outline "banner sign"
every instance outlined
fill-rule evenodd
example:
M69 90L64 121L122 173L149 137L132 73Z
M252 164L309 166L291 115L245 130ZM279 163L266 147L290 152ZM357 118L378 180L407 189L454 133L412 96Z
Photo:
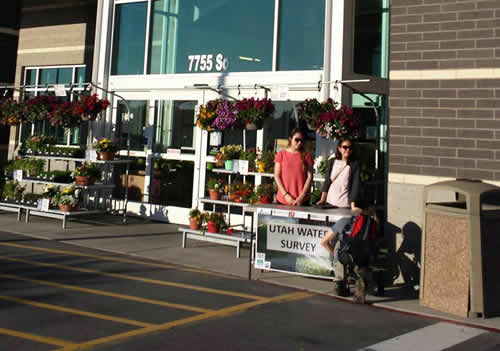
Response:
M330 228L323 225L314 224L310 221L306 224L302 224L300 218L292 217L281 217L266 215L259 211L258 216L257 245L255 268L283 271L305 275L332 278L332 263L328 252L321 244L322 238L326 235Z

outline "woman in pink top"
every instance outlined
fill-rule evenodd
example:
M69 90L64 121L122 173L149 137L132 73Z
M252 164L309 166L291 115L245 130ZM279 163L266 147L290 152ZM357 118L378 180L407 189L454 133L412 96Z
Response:
M304 133L296 127L291 132L288 139L288 147L277 154L275 158L275 165L274 169L275 181L278 187L277 200L280 204L292 206L301 206L309 197L312 178L312 171L313 161L311 155L304 150Z

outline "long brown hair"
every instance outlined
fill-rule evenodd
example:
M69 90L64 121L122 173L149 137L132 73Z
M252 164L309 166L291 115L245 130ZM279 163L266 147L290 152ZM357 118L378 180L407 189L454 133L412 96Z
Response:
M288 147L289 145L290 147L293 136L298 133L302 135L303 141L299 148L299 151L303 170L306 171L305 156L305 151L304 147L305 143L305 134L302 129L297 128L293 128L290 132L288 138Z

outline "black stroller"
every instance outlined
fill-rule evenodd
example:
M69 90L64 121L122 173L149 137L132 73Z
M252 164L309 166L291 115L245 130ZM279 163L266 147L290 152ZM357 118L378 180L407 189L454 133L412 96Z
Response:
M383 273L387 256L387 250L383 248L384 244L383 240L378 239L378 221L374 211L368 210L362 213L354 220L352 225L346 227L346 231L339 234L338 260L343 266L344 270L343 279L335 282L335 291L338 296L349 296L350 292L350 286L354 285L354 298L356 303L365 303L367 289L369 285L376 284L376 295L381 296L384 294L384 286Z

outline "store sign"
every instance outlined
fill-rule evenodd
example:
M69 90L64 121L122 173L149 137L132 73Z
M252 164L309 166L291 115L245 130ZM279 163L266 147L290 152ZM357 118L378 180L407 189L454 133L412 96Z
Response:
M226 71L229 67L229 63L228 59L224 57L221 53L215 54L217 55L207 54L189 55L188 58L189 65L188 70L190 72L211 72L215 71L217 72Z
M332 263L328 252L321 244L321 240L328 232L330 228L323 225L307 224L301 224L299 218L281 217L266 215L261 212L258 215L257 245L255 267L259 269L267 269L294 273L311 276L331 277L332 271Z

